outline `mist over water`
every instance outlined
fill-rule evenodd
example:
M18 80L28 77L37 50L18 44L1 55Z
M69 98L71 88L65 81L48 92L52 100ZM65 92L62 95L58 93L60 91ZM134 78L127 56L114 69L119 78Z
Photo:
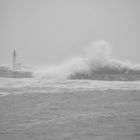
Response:
M108 42L101 40L102 41L97 41L91 44L87 47L86 48L81 55L66 61L59 65L55 66L44 66L34 67L32 70L35 77L45 78L50 79L66 79L70 77L71 75L76 76L78 75L76 74L84 74L88 75L92 73L112 74L126 74L124 73L131 74L140 74L140 65L133 64L128 61L126 62L121 61L113 58L112 53L113 48Z
M50 93L59 93L77 91L103 90L110 90L108 89L115 90L140 90L140 79L137 79L138 76L140 76L140 67L139 65L135 65L127 62L123 62L115 59L111 57L112 48L110 44L109 44L105 41L98 41L88 46L81 56L73 58L64 62L60 65L50 66L38 66L25 69L33 72L34 78L22 78L17 79L15 78L0 78L0 96L3 96L11 94L18 94L35 92L40 93L46 93L46 91ZM104 77L99 79L95 76L99 77L103 75L107 76L110 75L116 75L115 80L112 80L112 77L108 77L106 81L103 80L107 77ZM122 76L125 75L125 77L129 78L129 80L121 80ZM87 77L83 78L83 75ZM76 79L80 79L81 80L76 80ZM82 78L80 77L82 74ZM101 80L99 81L96 80Z

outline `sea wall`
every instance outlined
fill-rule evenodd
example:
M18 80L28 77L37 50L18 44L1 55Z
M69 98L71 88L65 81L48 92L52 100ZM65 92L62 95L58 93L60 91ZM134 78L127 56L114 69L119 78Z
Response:
M118 74L110 74L96 73L92 74L94 73L91 74L85 73L75 73L71 75L67 78L72 79L76 79L81 80L83 79L96 80L112 81L136 81L140 80L140 74L131 74L133 73L129 74L131 73L120 74L116 73Z

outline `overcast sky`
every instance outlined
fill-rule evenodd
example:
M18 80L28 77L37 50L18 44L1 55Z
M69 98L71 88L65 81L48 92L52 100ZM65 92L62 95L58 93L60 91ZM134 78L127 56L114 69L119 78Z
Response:
M6 64L10 65L11 61L11 52L16 49L21 60L24 65L38 65L57 64L65 60L74 56L80 55L83 49L91 43L98 40L105 40L109 42L113 47L113 56L119 59L124 60L130 60L133 62L140 63L140 0L0 0L0 65Z

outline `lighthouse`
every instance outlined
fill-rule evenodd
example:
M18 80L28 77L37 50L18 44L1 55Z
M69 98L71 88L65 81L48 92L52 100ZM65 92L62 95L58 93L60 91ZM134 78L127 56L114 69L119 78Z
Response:
M31 71L26 71L21 69L21 63L19 63L17 59L17 54L15 49L12 53L12 67L11 68L7 67L0 67L0 77L11 78L32 78L33 76Z
M12 69L15 70L17 69L17 56L16 51L15 49L12 55Z

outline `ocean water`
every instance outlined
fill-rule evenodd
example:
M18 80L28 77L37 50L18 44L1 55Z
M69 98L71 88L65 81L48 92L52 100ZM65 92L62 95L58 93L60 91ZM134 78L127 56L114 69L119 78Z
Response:
M103 81L85 80L77 80L55 79L37 78L22 79L10 78L0 78L0 96L12 95L17 94L27 94L32 92L45 93L53 93L66 92L64 91L70 92L74 91L74 92L78 91L82 91L105 90L133 90L140 91L140 81Z
M48 79L44 78L22 79L10 79L1 78L0 81L0 140L139 140L140 138L140 81L102 81L84 80Z

